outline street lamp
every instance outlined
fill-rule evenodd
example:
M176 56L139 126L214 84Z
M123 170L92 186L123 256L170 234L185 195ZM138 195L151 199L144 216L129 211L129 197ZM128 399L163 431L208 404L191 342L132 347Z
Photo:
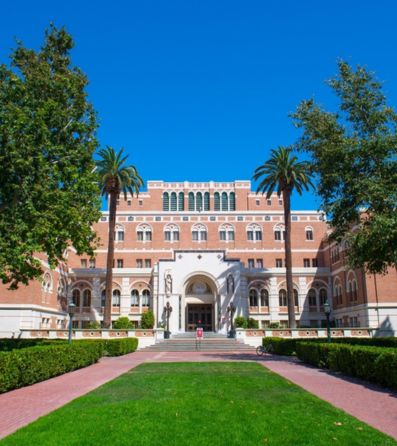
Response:
M167 339L168 339L170 335L169 326L169 319L173 309L169 302L168 301L164 307L164 311L166 318L166 330L164 333L164 338Z
M236 308L232 301L228 307L227 306L227 311L230 315L230 321L231 325L230 326L231 328L230 333L230 337L233 338L235 337L235 334L233 317L236 310Z
M324 312L326 316L327 324L327 341L330 342L331 342L331 336L330 323L330 319L331 307L327 300L323 305L324 309Z
M71 343L72 339L72 321L76 306L73 302L70 302L68 306L69 322L69 329L68 338L68 342Z

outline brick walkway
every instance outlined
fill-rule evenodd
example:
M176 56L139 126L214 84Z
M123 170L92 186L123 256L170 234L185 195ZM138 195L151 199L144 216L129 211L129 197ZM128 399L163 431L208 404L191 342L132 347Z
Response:
M397 393L392 393L360 381L336 376L317 369L300 364L293 359L267 356L259 359L250 353L170 352L138 352L115 358L102 358L99 363L37 384L0 395L0 438L5 437L19 428L28 424L40 417L49 413L76 398L115 378L143 362L194 362L244 360L258 362L326 401L374 427L397 439Z

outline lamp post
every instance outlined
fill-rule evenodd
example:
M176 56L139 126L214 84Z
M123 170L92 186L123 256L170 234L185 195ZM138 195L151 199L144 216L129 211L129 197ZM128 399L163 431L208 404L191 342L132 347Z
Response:
M169 319L173 309L169 302L168 301L164 307L164 311L166 319L166 330L164 333L164 337L165 339L169 339L170 334L169 327Z
M70 302L68 306L69 322L69 323L68 342L71 343L72 339L72 321L75 310L76 305L72 302Z
M227 308L227 311L230 315L230 328L231 326L230 333L230 337L233 338L235 337L235 334L233 317L235 313L236 309L236 308L232 301Z
M326 301L323 306L324 308L324 312L326 316L327 324L327 341L330 342L331 342L331 338L330 321L330 317L331 309L330 304Z

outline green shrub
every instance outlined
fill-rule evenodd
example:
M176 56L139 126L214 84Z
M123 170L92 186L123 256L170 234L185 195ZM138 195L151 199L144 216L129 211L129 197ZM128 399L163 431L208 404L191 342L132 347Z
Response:
M99 329L101 328L101 324L97 321L91 321L88 326L89 329Z
M249 318L248 321L248 328L251 329L257 329L259 328L259 324L258 320L252 319L254 318Z
M273 322L269 324L269 328L272 329L277 329L281 327L280 323L278 322Z
M103 345L104 353L108 356L118 356L122 355L136 351L138 344L138 339L134 337L132 338L115 339L109 340L104 340Z
M264 337L262 342L265 347L271 344L273 348L273 353L275 354L291 356L295 354L296 346L296 339L288 339L276 337Z
M130 329L134 327L128 317L120 317L115 321L113 322L112 327L115 329Z
M152 329L154 326L155 321L154 314L152 310L148 310L148 311L142 314L141 319L141 328L144 329Z
M234 324L236 328L242 328L246 329L248 326L248 322L246 318L242 316L237 316L234 320Z

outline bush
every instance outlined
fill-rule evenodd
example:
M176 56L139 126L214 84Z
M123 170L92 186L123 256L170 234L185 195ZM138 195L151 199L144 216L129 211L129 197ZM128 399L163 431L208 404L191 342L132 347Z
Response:
M138 344L138 338L124 338L122 339L104 340L103 343L104 354L108 356L118 356L122 355L136 351Z
M242 316L237 316L234 320L234 324L236 328L242 328L246 329L248 326L248 322L246 318Z
M148 310L148 311L142 314L141 319L141 328L144 329L152 329L154 326L155 321L154 316L154 314L152 310Z
M101 328L101 324L97 321L91 321L88 326L89 329L99 329Z
M334 344L330 343L325 344L309 342L299 342L297 345L297 356L303 361L313 365L326 368L343 373L347 375L367 380L390 388L397 389L397 350L383 347L361 346L351 345L339 343Z
M295 354L296 348L296 339L287 339L276 337L264 337L262 342L265 347L271 344L273 348L273 353L275 354L291 356Z
M252 318L249 318L248 321L248 328L251 329L258 329L259 327L259 322L256 320Z
M269 328L272 329L276 329L281 328L281 326L279 322L273 322L269 324Z
M115 329L130 329L134 327L128 317L120 317L115 321L113 322L112 327Z

